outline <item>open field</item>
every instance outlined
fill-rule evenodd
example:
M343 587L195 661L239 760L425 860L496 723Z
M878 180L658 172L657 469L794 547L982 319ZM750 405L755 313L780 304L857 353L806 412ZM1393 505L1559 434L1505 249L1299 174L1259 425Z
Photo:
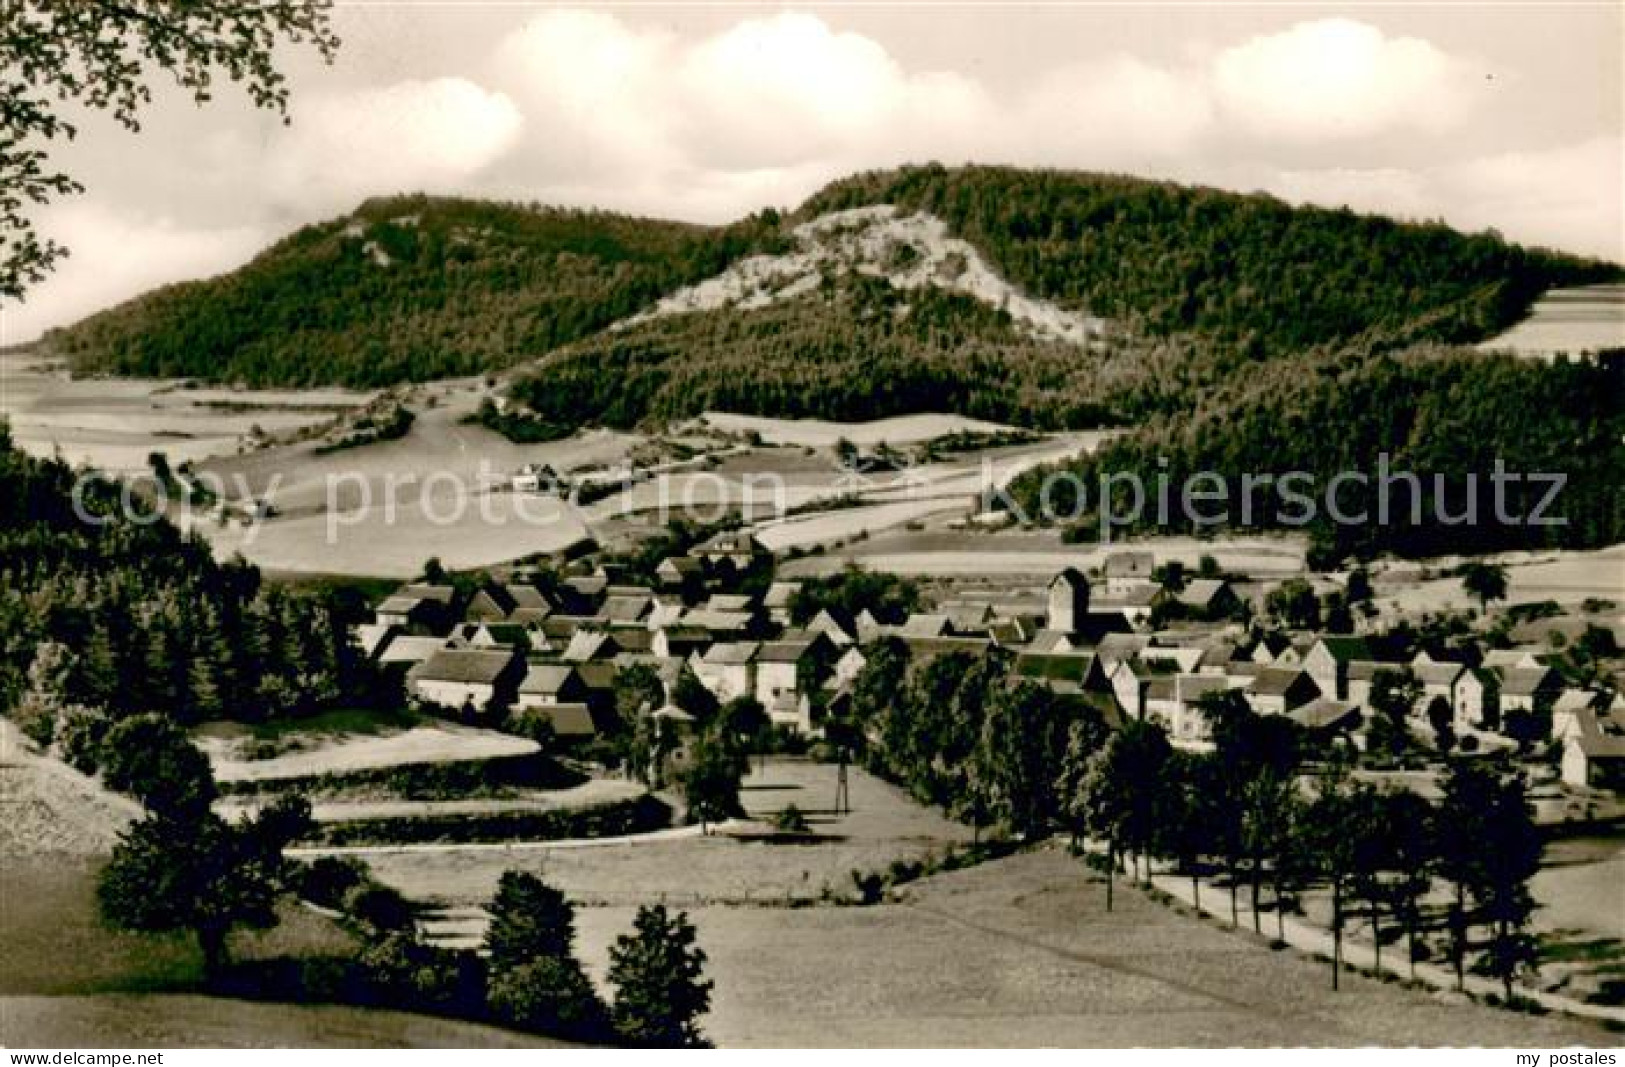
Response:
M209 757L217 779L224 782L292 778L411 764L438 763L521 755L540 751L535 741L493 731L436 720L426 720L401 730L373 733L337 733L312 735L304 739L310 746L266 759L245 759L239 746L250 734L245 727L233 729L222 725L204 728L195 739Z
M1522 355L1550 358L1559 353L1577 354L1600 349L1625 347L1625 285L1609 284L1548 291L1536 302L1529 317L1498 336L1479 345L1484 350L1510 350Z
M814 557L792 561L780 569L789 577L828 573L852 562L871 569L928 577L997 575L1001 577L1050 576L1069 565L1084 570L1101 565L1108 554L1128 550L1153 551L1159 561L1178 559L1193 567L1202 555L1213 555L1226 571L1278 579L1305 572L1305 545L1299 538L1271 537L1198 539L1186 537L1149 538L1107 545L1063 544L1057 531L986 531L933 529L878 536Z
M1508 580L1508 603L1551 600L1571 606L1589 598L1615 601L1614 617L1625 607L1625 544L1597 550L1508 553L1484 559L1504 565ZM1393 562L1373 569L1376 605L1383 611L1410 615L1447 610L1464 611L1479 605L1464 592L1459 577L1421 577L1420 564ZM1440 574L1463 560L1454 558L1430 561L1427 565L1434 574Z
M119 379L70 379L66 373L25 354L0 354L0 416L9 419L14 439L25 451L48 456L58 448L71 464L85 463L113 472L144 470L149 452L166 451L173 463L235 453L243 436L255 425L272 434L292 430L331 419L334 410L364 404L370 395L339 390L271 391L177 388L175 382Z
M425 559L438 555L448 567L470 568L564 548L581 540L588 532L582 517L553 497L511 494L497 480L530 461L564 468L591 463L619 461L636 438L599 432L559 442L519 446L480 426L462 425L459 420L475 405L477 394L443 392L434 407L420 407L412 431L402 438L320 455L308 444L274 448L206 463L201 472L222 479L230 496L268 499L276 509L275 517L250 525L220 525L199 515L194 522L224 556L236 552L272 570L407 577L417 573Z
M970 830L918 806L893 787L855 768L850 770L851 815L833 816L836 767L793 760L772 760L765 775L755 771L746 779L743 800L750 815L765 819L793 802L806 814L819 839L795 844L737 840L720 832L711 836L663 834L621 843L502 849L450 846L401 850L373 850L365 857L376 875L412 898L466 908L488 902L502 871L515 868L539 871L578 902L630 904L658 900L687 905L714 902L816 900L828 890L841 896L852 893L851 872L882 870L895 859L922 856L970 839Z
M908 889L904 903L865 907L705 907L691 911L718 987L706 1029L722 1046L1019 1046L1424 1045L1618 1045L1620 1036L1585 1023L1517 1015L1351 975L1334 995L1325 964L1194 919L1120 885L1115 912L1105 912L1103 884L1060 850L1053 848L931 878ZM604 974L608 944L631 924L630 908L585 908L580 914L581 948L594 975Z

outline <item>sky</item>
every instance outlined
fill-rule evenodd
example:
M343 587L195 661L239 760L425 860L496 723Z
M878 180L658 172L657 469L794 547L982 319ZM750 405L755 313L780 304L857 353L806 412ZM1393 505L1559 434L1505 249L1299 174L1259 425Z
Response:
M87 191L41 210L37 222L73 255L20 305L0 305L0 344L21 342L162 283L226 272L298 226L345 214L368 196L420 191L613 209L704 222L724 222L765 206L792 207L827 181L856 170L934 160L1103 170L1192 182L1504 233L1509 239L1624 261L1625 4L1611 3L1136 4L637 4L578 6L498 2L340 2L334 26L344 41L332 66L301 50L281 53L293 93L287 125L223 85L206 107L160 84L138 135L93 114L80 117L80 137L52 151Z

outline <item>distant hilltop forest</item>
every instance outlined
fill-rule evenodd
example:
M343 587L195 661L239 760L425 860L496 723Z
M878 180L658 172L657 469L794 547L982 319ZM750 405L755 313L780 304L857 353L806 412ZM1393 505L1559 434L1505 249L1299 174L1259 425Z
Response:
M1329 343L1478 342L1519 319L1546 288L1620 278L1618 266L1519 248L1498 238L1334 210L1290 207L1274 198L1085 173L929 166L854 176L826 187L790 217L768 210L726 227L704 227L606 213L415 196L370 200L346 217L300 229L231 274L161 288L48 335L44 343L82 372L194 378L259 386L377 386L497 371L538 360L567 367L576 353L651 370L697 394L735 389L728 354L746 349L765 391L755 408L773 407L778 390L799 395L806 381L775 383L792 369L819 387L879 348L889 372L918 360L922 402L966 401L1015 388L1035 408L1061 402L1073 421L1093 419L1116 391L1144 388L1126 368L1070 370L1080 357L1027 344L993 313L947 301L899 329L885 293L849 291L842 285L755 313L730 310L738 327L717 326L703 311L662 344L638 331L588 339L674 290L714 275L744 255L789 251L795 222L871 203L932 213L979 250L1004 277L1031 296L1110 321L1112 346L1085 362L1103 365L1121 350L1143 362L1164 345L1178 350L1181 361L1254 361ZM648 410L634 402L610 413L617 421L682 413L681 400L647 384ZM831 393L830 406L859 403ZM869 412L823 410L830 417Z
M1567 474L1583 520L1568 527L1488 536L1484 545L1597 544L1625 540L1625 516L1612 488L1625 481L1618 367L1574 370L1464 349L1516 323L1546 289L1625 279L1620 265L1526 248L1483 234L1170 183L1088 173L931 165L858 175L832 183L791 214L767 209L726 227L704 227L607 213L415 196L370 200L349 216L299 230L232 274L157 290L48 335L42 345L81 372L203 379L259 386L377 386L474 374L501 375L511 404L484 409L486 424L518 440L544 440L590 425L630 428L667 423L713 409L768 416L863 420L917 412L952 412L1047 430L1113 425L1136 426L1105 457L1118 466L1150 469L1159 455L1234 473L1270 457L1298 457L1315 469L1356 460L1368 468L1379 451L1427 457L1484 457L1486 441ZM879 205L938 221L963 252L941 257L922 283L922 246L844 220ZM1386 531L1334 549L1435 551L1451 537L1437 531L1398 545ZM1084 335L1036 328L1014 312L1012 296L1058 321L1098 323ZM962 282L979 268L998 282L996 292ZM712 298L743 277L757 288Z

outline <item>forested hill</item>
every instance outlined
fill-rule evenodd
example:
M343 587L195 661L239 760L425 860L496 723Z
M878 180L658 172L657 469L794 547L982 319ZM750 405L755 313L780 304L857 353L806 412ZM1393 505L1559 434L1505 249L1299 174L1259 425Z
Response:
M369 200L348 216L300 229L233 273L161 288L46 336L44 348L70 358L76 372L189 377L262 386L342 385L369 387L473 374L502 368L589 334L632 313L672 289L714 274L745 251L771 249L779 239L778 219L770 214L718 229L597 212L416 196Z
M1257 357L1361 337L1386 343L1428 340L1463 343L1483 340L1524 316L1535 297L1548 288L1619 279L1620 266L1523 248L1490 234L1465 235L1440 224L1415 225L1344 210L1289 206L1273 197L1081 172L931 165L857 175L825 187L799 210L804 217L879 202L934 214L982 251L1005 276L1030 293L1157 337L1193 331L1224 347Z
M572 418L626 421L688 412L705 397L770 412L856 417L871 411L974 404L1014 390L1020 397L1002 407L1012 418L1042 412L1042 422L1091 420L1107 408L1126 419L1176 403L1158 383L1172 373L1204 386L1240 363L1320 346L1390 347L1415 340L1477 341L1517 319L1544 289L1619 277L1615 266L1522 249L1495 238L1323 209L1293 208L1271 198L1084 173L928 166L854 176L818 192L790 221L768 211L720 229L605 214L419 197L372 200L351 215L300 230L233 274L155 291L48 336L47 347L70 357L78 371L206 378L263 385L380 385L501 369L559 352L527 392L539 396L552 374L568 396L612 389L609 381L593 384L590 357L642 368L629 398L589 404ZM796 364L815 389L800 391L796 375L772 370L762 396L742 395L740 354L716 347L730 327L705 308L698 324L667 320L610 337L598 331L754 252L782 252L795 244L790 225L834 210L885 203L938 216L1019 290L1070 311L1109 319L1112 358L1052 339L1037 346L966 307L926 309L945 327L922 344L857 319L826 330L841 315L900 303L838 285L770 309L755 326L784 334L782 343L753 339L744 348L779 364ZM854 388L826 388L878 343L895 387L877 402Z
M293 593L262 585L258 570L240 560L219 565L199 535L182 535L168 520L126 510L127 495L116 482L77 473L61 461L35 458L13 447L6 422L0 424L0 588L0 713L14 715L38 739L75 717L87 728L105 729L108 719L158 710L186 724L223 716L246 720L391 699L372 666L349 641L347 626L356 617L335 598Z

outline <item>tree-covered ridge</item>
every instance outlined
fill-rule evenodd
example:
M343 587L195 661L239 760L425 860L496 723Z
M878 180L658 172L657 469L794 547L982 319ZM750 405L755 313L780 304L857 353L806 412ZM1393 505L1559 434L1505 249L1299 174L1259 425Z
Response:
M34 734L46 736L84 711L101 723L155 710L184 724L219 717L250 720L309 711L343 702L363 703L387 694L348 637L347 622L327 600L262 586L257 570L241 562L217 564L202 538L182 534L165 520L134 520L124 513L119 484L78 474L59 461L37 459L16 449L0 421L0 539L0 710L17 715Z
M1546 288L1618 279L1619 266L1510 245L1493 233L1465 235L1439 223L1411 224L1343 209L1294 207L1272 197L1092 173L973 166L953 169L933 165L857 175L828 185L799 210L804 217L878 202L933 213L981 250L1007 278L1033 294L1159 337L1191 330L1256 357L1363 336L1389 341L1480 341L1522 317Z
M686 313L598 334L557 350L515 382L512 394L547 422L625 427L688 417L710 409L771 416L868 420L909 413L946 411L1046 429L1099 425L1174 407L1193 381L1210 379L1216 365L1189 345L1114 337L1095 349L1033 337L1002 311L970 296L933 288L900 290L880 278L848 274L827 277L816 291L756 308L723 308Z
M1222 474L1228 500L1202 500L1191 509L1197 517L1227 512L1231 529L1242 526L1243 476L1305 471L1313 480L1302 488L1318 502L1319 519L1309 525L1319 563L1385 551L1414 556L1484 552L1526 547L1593 547L1625 540L1625 448L1625 361L1612 354L1596 359L1550 363L1448 348L1423 348L1396 355L1309 358L1258 365L1184 415L1160 418L1069 466L1092 494L1078 521L1079 532L1098 530L1099 486L1102 475L1134 473L1150 488L1164 475L1177 488L1198 471ZM1281 506L1271 490L1249 494L1256 503L1248 528L1261 529L1295 525L1284 518L1303 509ZM1421 493L1402 481L1390 490L1389 522L1378 511L1379 457L1386 455L1388 471L1417 474ZM1338 505L1344 516L1368 515L1366 521L1332 522L1324 505L1326 489L1341 472L1360 472L1367 480L1338 486ZM1036 513L1046 470L1034 470L1017 481L1012 494L1019 505ZM1562 525L1526 523L1546 496L1548 482L1528 477L1561 473L1566 482L1543 516L1563 518ZM1175 491L1167 531L1186 532L1199 528ZM1498 464L1521 481L1504 487L1504 519L1497 517L1492 477ZM1065 515L1075 509L1064 483L1051 505ZM1149 509L1141 530L1158 521Z
M46 348L69 357L77 372L189 377L262 386L343 385L365 388L498 370L589 334L642 308L666 292L717 273L743 253L778 246L778 219L770 213L717 229L608 213L417 196L369 200L350 216L303 228L228 275L161 288L46 336Z

